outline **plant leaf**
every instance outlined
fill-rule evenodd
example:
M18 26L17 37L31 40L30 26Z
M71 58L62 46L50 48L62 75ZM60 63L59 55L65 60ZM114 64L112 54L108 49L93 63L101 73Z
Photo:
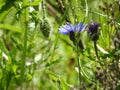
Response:
M15 31L20 33L22 30L21 29L11 25L7 24L0 24L0 28L5 29L12 30L10 31Z

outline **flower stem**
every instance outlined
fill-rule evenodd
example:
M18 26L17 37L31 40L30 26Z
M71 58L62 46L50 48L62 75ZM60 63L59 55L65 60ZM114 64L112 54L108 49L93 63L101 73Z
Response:
M21 83L24 82L25 78L25 64L27 52L27 41L28 37L27 36L28 32L28 28L29 16L29 11L27 6L24 10L24 14L25 18L24 23L24 33L23 46L23 55L21 59L22 59L21 62L22 63L21 66ZM24 0L24 5L28 5L29 0ZM21 86L21 90L22 90L22 84Z
M78 73L79 77L78 75L79 79L79 89L81 85L81 67L80 62L79 51L79 47L77 41L78 40L74 40L76 41L75 47L76 49L76 55L78 67Z
M95 53L98 60L100 60L98 54L96 43L96 41L92 41L94 42Z
M43 16L43 20L47 19L46 18L46 0L43 0L42 3L42 8Z
M79 85L82 86L80 85L81 81L81 74L80 70L81 72L80 60L78 53L77 55L77 59L78 67L79 73L78 71L79 75Z

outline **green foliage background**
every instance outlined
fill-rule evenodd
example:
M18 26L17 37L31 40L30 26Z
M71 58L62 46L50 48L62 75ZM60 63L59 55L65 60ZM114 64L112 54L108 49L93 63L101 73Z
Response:
M73 44L69 39L68 35L63 35L59 33L58 28L62 25L68 22L75 24L76 23L83 22L87 25L90 21L94 21L100 23L100 35L99 39L97 43L98 52L100 59L98 62L97 60L93 43L89 38L86 30L80 33L81 39L84 47L83 51L79 52L81 60L82 71L81 72L82 77L80 90L120 90L120 49L119 51L120 45L120 33L119 29L120 21L119 17L120 15L120 1L114 0L63 0L4 0L0 0L0 90L60 90L78 90L79 85L77 65L75 49ZM102 65L99 63L100 61L102 64Z

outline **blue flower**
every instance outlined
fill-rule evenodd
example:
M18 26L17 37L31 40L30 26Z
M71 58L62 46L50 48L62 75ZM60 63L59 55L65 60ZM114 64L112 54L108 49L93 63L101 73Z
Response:
M74 25L69 23L70 24L66 24L60 27L59 30L61 34L69 34L69 33L74 31L75 30L75 26Z
M84 30L86 26L87 25L85 25L81 22L79 23L74 25L69 23L70 24L66 24L60 27L59 30L61 34L69 34L71 32L80 32Z
M85 30L86 26L86 25L81 22L75 25L76 30L75 28L75 30L78 32L82 32L81 31Z

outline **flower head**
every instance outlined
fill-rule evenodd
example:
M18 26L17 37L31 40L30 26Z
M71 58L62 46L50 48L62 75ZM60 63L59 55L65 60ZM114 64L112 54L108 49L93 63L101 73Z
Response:
M80 32L84 30L86 26L86 25L81 22L79 23L74 25L69 23L70 24L66 24L60 27L59 30L61 34L69 34L71 32Z
M81 22L79 23L74 25L69 23L70 24L66 24L62 26L59 28L59 32L62 34L68 34L70 39L73 43L75 46L78 38L75 38L79 36L74 33L76 32L80 32L84 30L86 26L86 25ZM81 45L81 42L80 43ZM83 47L82 46L82 48L83 48Z
M75 30L75 26L74 25L69 23L70 24L66 24L60 27L59 30L61 34L69 34L69 33L74 31Z
M90 22L88 26L88 30L93 33L96 33L97 32L99 28L99 24L95 22L93 23L94 22Z
M98 23L94 22L95 23L91 22L90 22L88 26L88 32L90 36L91 39L94 40L98 40L99 36L99 27L100 25Z

